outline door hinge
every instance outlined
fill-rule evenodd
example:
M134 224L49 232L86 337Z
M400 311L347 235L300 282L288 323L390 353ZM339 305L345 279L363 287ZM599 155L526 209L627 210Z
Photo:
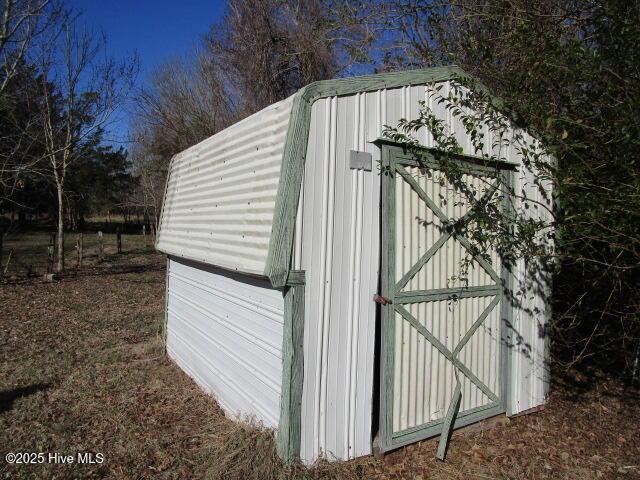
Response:
M392 304L392 301L389 299L383 296L377 294L373 296L374 303L375 302L381 305L385 305Z

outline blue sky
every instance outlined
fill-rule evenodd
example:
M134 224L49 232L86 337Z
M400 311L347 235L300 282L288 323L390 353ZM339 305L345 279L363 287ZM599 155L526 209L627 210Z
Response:
M222 0L68 0L66 4L75 10L83 13L79 20L95 31L103 31L106 35L110 53L116 57L127 57L137 52L141 68L137 84L142 85L156 66L169 58L184 55L192 49L211 24L219 19L222 13L224 4ZM128 129L128 115L124 112L115 119L111 129L113 140L123 139Z

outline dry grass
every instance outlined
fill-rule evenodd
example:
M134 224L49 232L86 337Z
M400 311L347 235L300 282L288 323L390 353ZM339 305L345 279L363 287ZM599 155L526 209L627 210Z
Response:
M457 436L453 438L447 462L436 462L434 440L399 450L381 459L369 457L346 463L321 463L309 471L299 466L285 467L277 460L272 433L249 423L234 422L225 417L213 399L202 392L182 371L165 358L162 342L164 264L161 256L134 252L129 255L113 255L106 264L91 266L54 284L37 280L0 285L0 456L10 451L75 453L90 451L105 454L103 465L8 465L0 459L0 478L137 478L285 479L430 478L441 479L492 478L640 478L640 404L637 393L600 378L582 378L578 384L557 386L545 412L515 419L501 426Z

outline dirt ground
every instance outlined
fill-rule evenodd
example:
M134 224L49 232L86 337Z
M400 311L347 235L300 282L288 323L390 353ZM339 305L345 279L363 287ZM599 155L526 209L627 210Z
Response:
M103 265L90 265L50 284L37 279L19 279L0 285L0 478L79 478L174 479L195 478L246 479L297 478L449 479L640 478L640 395L596 374L555 382L545 411L504 421L499 425L453 436L446 463L434 460L436 441L428 441L394 452L381 459L370 457L346 463L322 463L311 469L281 466L275 455L272 433L228 420L211 397L205 394L164 355L162 335L165 272L163 257L138 248L121 255L111 254ZM79 452L104 455L103 463L73 464L49 463L48 454L75 455ZM8 452L43 452L46 460L44 464L10 465L4 459Z

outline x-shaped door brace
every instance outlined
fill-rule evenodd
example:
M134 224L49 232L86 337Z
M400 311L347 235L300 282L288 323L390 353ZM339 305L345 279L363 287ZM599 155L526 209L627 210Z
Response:
M396 292L400 291L444 244L450 237L454 236L459 242L473 257L477 261L496 283L500 283L501 279L488 262L478 255L473 254L471 242L461 234L454 231L454 228L446 232L429 248L412 268L400 279L396 285ZM450 219L441 210L416 181L405 169L396 164L396 170L441 221L445 226L451 223ZM462 217L456 221L465 224L478 206L489 201L494 193L499 187L499 180L496 180L490 187L480 200Z
M492 310L500 301L500 297L496 296L486 308L465 335L456 346L452 352L442 343L408 311L402 305L395 305L395 310L419 332L423 336L439 350L444 356L488 397L493 401L499 401L499 398L475 375L457 358L457 354L461 351Z

